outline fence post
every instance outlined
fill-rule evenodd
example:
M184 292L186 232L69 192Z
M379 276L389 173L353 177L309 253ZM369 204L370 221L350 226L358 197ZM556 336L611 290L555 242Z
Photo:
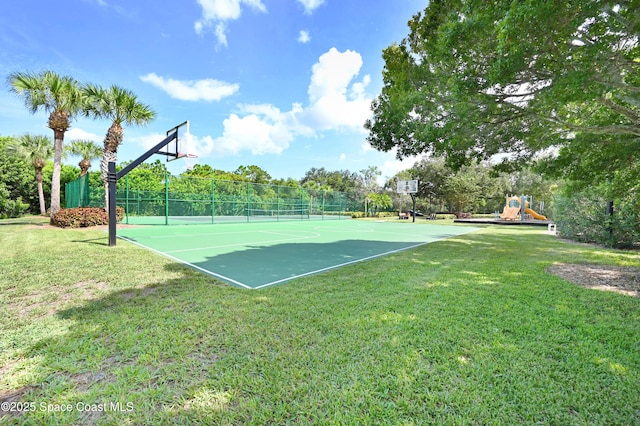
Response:
M214 223L215 209L215 180L213 177L211 180L211 203L212 201L211 208L212 224Z
M276 192L277 196L276 205L276 216L278 223L279 221L280 203L280 185L276 185Z
M125 211L126 223L129 224L129 184L128 175L129 174L125 175L125 203L126 201L125 207Z
M168 225L169 209L169 194L168 177L168 173L169 172L165 171L165 225Z

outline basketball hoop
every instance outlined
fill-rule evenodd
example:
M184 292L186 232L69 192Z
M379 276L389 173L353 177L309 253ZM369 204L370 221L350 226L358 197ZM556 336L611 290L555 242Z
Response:
M413 222L415 222L416 212L416 197L418 190L418 180L399 180L397 183L397 193L405 195L408 194L411 196L413 203L413 208L412 212Z
M178 152L175 157L171 157L166 160L168 162L174 161L182 159L184 160L189 159L195 159L199 157L195 154Z
M198 156L194 154L188 153L186 154L180 154L178 158L184 160L185 166L186 166L186 170L192 170L194 167L198 162Z
M189 121L186 121L175 129L182 129L182 131L176 135L176 139L172 147L175 147L174 155L167 156L167 162L183 159L187 170L192 170L197 162L198 157L191 149L193 139L189 129Z

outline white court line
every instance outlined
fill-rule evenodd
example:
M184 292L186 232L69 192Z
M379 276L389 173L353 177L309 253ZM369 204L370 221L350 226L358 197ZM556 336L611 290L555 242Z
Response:
M420 243L410 246L398 249L351 261L323 268L313 271L282 279L261 285L256 287L251 287L254 289L260 289L288 281L323 272L333 269L369 260L388 255L411 249L424 245L469 233L478 230L474 229L467 232L460 234L446 236L431 241Z
M327 267L271 282L254 287L249 286L241 282L217 273L213 272L170 255L166 253L152 248L132 240L126 237L119 236L117 237L136 245L152 251L160 255L164 256L184 265L188 266L213 277L235 284L243 288L251 290L261 289L285 282L338 268L349 265L404 251L409 250L424 245L454 237L460 236L477 230L475 227L465 232L459 234L446 236L426 242L421 243L382 253Z
M252 289L259 289L263 288L284 282L295 279L315 274L337 268L365 261L395 253L411 249L422 245L429 244L429 242L425 242L399 249L394 250L351 261L336 265L334 265L313 271L282 279L258 286Z
M142 237L148 239L159 239L179 237L187 237L198 236L215 235L213 236L225 235L246 234L251 233L255 235L256 231L236 231L232 232L218 232L198 233L196 234L192 233L172 234L156 236Z
M318 233L312 233L312 235L306 236L298 236L288 235L290 238L275 240L271 240L250 242L246 242L223 245L218 245L194 248L185 249L173 250L166 251L166 253L177 253L195 251L207 250L223 248L256 245L277 243L309 239L318 237L321 235ZM272 234L279 235L271 232L259 231L259 233L263 233ZM279 234L283 235L287 236L287 234Z
M139 243L130 239L126 237L118 236L118 238L122 239L140 247L144 248L163 256L171 259L179 263L195 269L206 274L232 283L242 287L246 289L253 289L253 287L244 284L238 281L220 274L205 269L193 264L172 256L164 252L160 251Z
M312 229L318 230L322 230L330 232L352 232L356 233L371 232L378 232L373 228L360 228L362 229L354 228L344 228L325 226L317 226Z
M258 231L258 232L266 234L279 235L291 237L301 237L301 235L294 235L276 232L270 231ZM300 231L298 232L312 234L307 238L312 238L321 236L320 235L320 234L316 232L306 231Z

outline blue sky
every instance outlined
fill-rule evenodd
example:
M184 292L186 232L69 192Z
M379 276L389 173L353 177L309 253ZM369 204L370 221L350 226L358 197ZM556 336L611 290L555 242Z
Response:
M259 165L275 178L300 178L312 167L355 172L374 165L382 169L383 179L411 166L414 160L397 161L393 153L379 153L367 145L363 122L371 115L370 104L382 87L382 49L408 35L407 20L428 5L425 0L59 0L0 1L0 73L5 81L8 74L15 71L39 72L47 69L105 86L116 84L133 91L141 101L153 107L158 117L146 127L126 127L124 143L118 151L118 162L134 159L163 138L165 131L186 120L190 120L190 151L199 155L198 162L231 172L241 165ZM46 126L47 116L44 112L31 115L6 84L0 92L0 135L38 134L53 135ZM76 118L64 140L91 139L101 144L109 122ZM187 166L182 160L169 163L170 170L177 174Z

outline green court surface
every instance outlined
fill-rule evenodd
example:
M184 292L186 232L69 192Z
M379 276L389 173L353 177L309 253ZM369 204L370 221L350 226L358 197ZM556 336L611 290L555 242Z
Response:
M174 226L149 226L118 229L118 237L159 253L231 284L245 288L259 289L301 277L413 248L425 244L474 231L479 228L465 226L344 220L340 221L314 221Z

